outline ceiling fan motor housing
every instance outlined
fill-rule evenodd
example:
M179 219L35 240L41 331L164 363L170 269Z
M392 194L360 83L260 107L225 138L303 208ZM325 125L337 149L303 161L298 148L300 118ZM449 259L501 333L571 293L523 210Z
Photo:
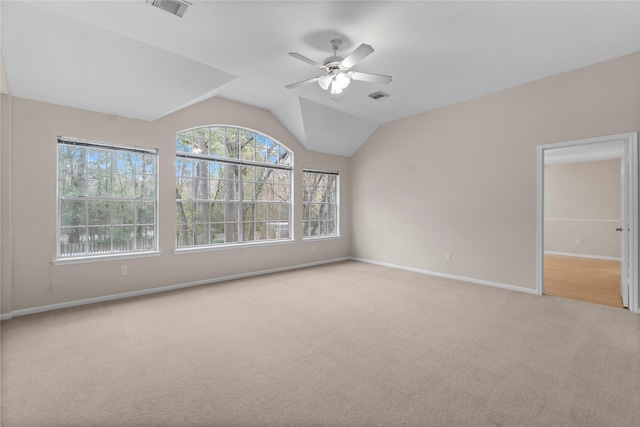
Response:
M344 58L343 58L339 56L333 56L325 59L323 63L323 66L329 69L336 68L340 69L340 64Z

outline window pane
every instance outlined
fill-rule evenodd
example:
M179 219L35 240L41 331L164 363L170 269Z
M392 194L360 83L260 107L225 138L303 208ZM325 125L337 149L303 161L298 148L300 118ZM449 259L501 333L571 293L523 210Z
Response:
M112 228L113 250L115 252L126 252L134 250L134 226L115 226Z
M232 159L239 159L239 148L238 133L238 129L232 128L226 128L225 139L225 157Z
M86 240L87 240L87 253L96 255L103 254L107 254L112 252L111 232L110 227L89 227L87 230L88 232Z
M218 223L216 223L211 225L211 234L212 238L211 243L213 244L217 244L224 243L225 241L225 236L224 231L225 229L224 224Z
M224 213L226 222L236 222L238 218L238 204L236 203L226 203L224 209L225 209Z
M256 146L255 150L255 154L256 162L262 162L266 163L267 156L266 153L266 138L262 135L257 135L256 138L255 146Z
M209 196L210 192L209 187L210 183L209 179L193 179L193 194L192 196L194 199L207 200Z
M238 224L236 223L225 223L225 242L228 243L234 243L238 241Z
M252 182L244 182L243 185L243 200L255 200L256 198L256 184Z
M255 161L255 134L243 130L240 133L241 157L244 160Z
M70 200L63 200L60 201L60 226L69 226L86 225L86 201Z
M181 224L177 226L176 235L176 245L179 247L184 247L193 246L193 234L190 224Z
M244 241L254 241L255 239L255 227L254 229L255 223L253 222L244 222L242 223L244 236L243 235Z
M210 155L217 157L225 157L225 128L221 127L215 127L210 129L210 143L209 147L210 151Z
M105 200L87 200L88 210L88 225L100 225L111 224L111 201Z
M152 224L148 226L138 226L136 229L136 246L138 250L146 250L153 249L154 247L155 228Z
M194 162L193 160L177 157L176 160L176 176L181 177L189 177L193 176L193 166Z
M58 174L59 192L60 196L83 196L86 194L87 182L87 169L86 148L73 145L59 144L58 149Z
M193 223L205 223L209 221L210 213L210 206L209 202L195 202L194 205Z
M194 199L195 197L194 188L195 186L193 178L179 178L176 184L176 199Z
M279 145L270 140L267 140L267 162L271 164L278 164L279 149Z
M243 206L243 220L246 221L254 221L256 218L256 204L254 203L244 203Z
M120 173L115 177L113 185L114 185L114 189L113 196L119 198L134 198L134 181L133 174Z
M113 201L113 224L134 224L134 220L135 204L133 201Z
M85 253L86 231L86 227L61 227L60 232L60 255L65 255L69 256L74 255L81 255Z
M86 168L86 148L82 146L63 144L59 144L58 151L59 158L58 163L60 169L67 169L73 171L78 171Z
M231 181L225 180L220 183L222 191L219 192L218 200L224 200L233 201L238 200L238 192L237 185L238 185L237 181Z
M279 207L279 217L280 221L284 221L287 222L289 221L290 209L289 205L284 204L280 204Z
M178 201L177 204L176 215L177 213L176 221L180 224L187 224L193 221L193 202L182 201Z
M136 224L146 224L144 225L154 224L155 220L155 214L154 210L155 204L148 202L137 202L137 217Z
M192 139L192 135L191 131L185 131L176 134L176 152L190 152L193 143Z
M256 223L255 224L255 240L265 240L269 238L268 234L268 230L267 223L265 222L258 222Z
M136 197L146 199L153 199L155 196L155 175L149 175L146 174L142 175L136 175Z
M285 149L281 146L279 149L279 161L278 163L282 165L290 165L291 154Z
M210 231L209 226L205 226L204 224L194 224L194 245L205 245L209 243L209 233Z
M210 222L215 223L224 221L225 204L223 203L211 203L210 214Z

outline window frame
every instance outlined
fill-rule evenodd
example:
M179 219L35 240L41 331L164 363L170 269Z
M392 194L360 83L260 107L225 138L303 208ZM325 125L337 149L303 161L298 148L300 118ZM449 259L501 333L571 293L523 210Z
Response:
M85 139L58 136L56 146L56 255L52 262L56 265L100 261L105 260L154 256L159 255L158 224L159 190L158 174L159 152L158 148L151 148L94 141ZM86 150L84 154L86 164L83 169L90 177L89 157L91 149L104 151L110 154L108 177L109 195L89 195L89 183L85 184L84 195L66 195L61 192L61 171L64 169L61 164L61 149L62 145L82 147ZM111 249L92 254L87 246L92 242L85 236L83 252L64 254L61 250L61 244L63 237L63 230L71 228L63 224L63 214L62 209L63 201L80 202L85 201L85 220L76 228L84 228L86 236L90 227L101 227L109 230L109 240ZM131 196L114 195L113 180L120 174L114 167L114 157L120 153L134 153L153 156L153 168L151 172L132 170L132 191ZM132 242L133 250L113 250L114 239L113 235L114 227L133 228ZM109 222L102 224L90 224L89 211L90 202L100 203L106 201L109 205ZM113 210L115 203L133 203L133 219L131 223L116 224ZM139 197L137 181L140 175L145 180L150 177L153 184L153 197ZM152 223L142 223L138 222L139 208L138 203L151 203L153 211ZM151 244L138 249L138 227L144 227L152 233Z
M306 241L322 239L329 239L340 238L340 173L337 171L331 171L308 168L303 168L302 191L302 203L303 207L302 218L302 240ZM310 202L306 200L306 174L315 174L329 176L335 176L335 185L334 202L313 202L311 203L319 205L323 204L327 206L333 207L335 213L334 218L329 220L333 223L334 233L330 234L325 233L313 235L307 235L306 230L307 230L306 223L312 221L311 219L305 217L307 210L307 206Z
M235 182L236 199L232 200L211 198L211 187L207 199L189 198L179 198L176 190L175 207L176 222L175 227L174 253L180 253L227 249L235 247L282 244L294 242L294 169L293 165L294 157L293 151L279 141L260 131L240 126L224 124L211 124L184 129L175 133L176 141L175 185L178 189L178 179L197 179L193 176L178 175L177 167L180 158L196 161L206 161L209 172L216 163L222 167L233 166L237 168L236 179L232 180L220 178L225 174L216 176L215 181ZM226 142L226 133L229 128L236 133L238 148L237 157L227 157L227 146L224 150L225 155L194 152L192 140L189 151L179 151L177 145L181 135L190 131L215 129L224 129ZM268 177L275 171L287 172L286 185L270 183L287 189L288 203L271 200L254 199L244 200L245 185L258 183L244 177L248 170L244 168L254 168L249 175L255 176L259 169L270 170ZM279 216L275 222L278 226L282 223L280 209L286 206L284 217L288 218L286 230L288 237L264 238L255 239L255 226L257 222L255 210L251 219L244 218L245 205L249 205L269 207L278 206ZM235 218L226 218L226 211L222 222L212 220L197 222L192 218L190 222L179 221L177 217L179 213L177 209L185 209L177 204L181 201L191 203L208 203L210 208L217 204L223 205L236 204ZM209 243L196 244L196 234L191 230L189 245L180 245L178 227L208 226L211 230L214 225L222 225L226 235L225 224L234 224L236 228L236 240L217 242L213 242L214 236L212 231L205 233L208 237ZM241 142L243 132L260 138L266 145L273 144L278 147L277 162L268 162L271 157L267 155L264 162L256 160L254 149L253 160L244 158ZM253 224L254 231L252 240L246 240L247 224ZM280 156L284 151L286 162L280 164ZM207 144L212 144L212 137L207 136ZM214 181L213 177L209 175L207 179ZM269 221L262 221L268 226Z

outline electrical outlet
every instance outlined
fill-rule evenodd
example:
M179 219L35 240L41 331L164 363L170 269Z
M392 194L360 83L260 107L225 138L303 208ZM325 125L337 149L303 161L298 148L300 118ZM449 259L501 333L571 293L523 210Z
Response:
M311 249L312 251L316 251L316 245L314 244L312 244Z
M452 261L452 254L450 253L446 253L446 261Z
M576 242L575 240L576 245L580 245L581 243L580 239L576 239Z
M123 277L124 276L128 274L128 269L126 265L122 265L124 266L121 266L120 273Z

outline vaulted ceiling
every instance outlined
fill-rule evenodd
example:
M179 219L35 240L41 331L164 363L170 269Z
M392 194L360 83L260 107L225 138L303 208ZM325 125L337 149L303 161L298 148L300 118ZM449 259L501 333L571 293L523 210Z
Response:
M10 93L14 96L151 121L215 95L270 110L308 150L351 156L381 124L640 50L640 1L561 2L301 1L194 1L182 18L149 5L146 0L116 1L1 1L1 55ZM346 56L363 42L376 50L352 68L356 71L392 75L394 80L387 85L353 81L340 102L331 101L327 92L314 83L288 90L285 85L320 75L319 70L286 54L293 51L319 62L332 55L330 41L338 37L343 43L337 55ZM366 95L381 89L391 96L377 102Z

